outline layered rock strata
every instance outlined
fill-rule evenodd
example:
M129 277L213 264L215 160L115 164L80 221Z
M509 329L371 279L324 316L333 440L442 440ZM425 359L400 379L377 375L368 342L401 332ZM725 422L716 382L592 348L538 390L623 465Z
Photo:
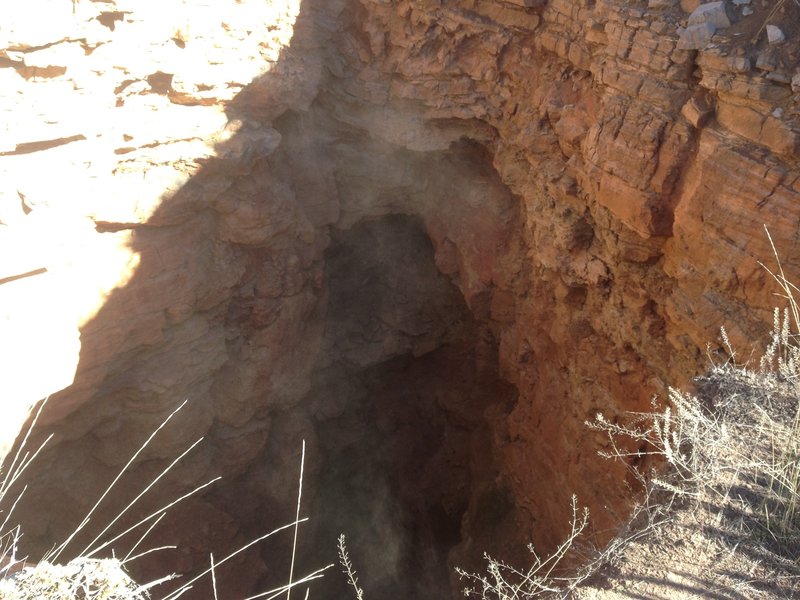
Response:
M184 397L188 405L141 456L108 504L110 512L201 435L205 441L163 480L153 507L222 472L225 481L188 502L153 533L155 541L178 540L179 552L139 565L145 574L159 564L186 573L206 565L210 539L216 556L269 526L291 519L301 439L309 443L308 494L323 523L310 527L309 548L330 542L327 521L360 531L359 546L395 549L365 563L387 595L402 589L402 570L469 564L487 550L512 557L528 540L551 549L567 529L571 493L592 511L595 538L602 543L625 514L632 492L625 468L596 457L605 442L583 425L600 411L612 419L645 407L668 384L684 384L714 356L720 324L743 353L762 342L770 327L776 287L758 261L772 261L766 224L790 278L797 272L798 135L796 6L777 14L755 2L752 15L725 5L732 22L699 51L678 48L690 12L675 2L343 0L206 3L174 0L149 10L126 0L100 4L79 0L45 28L32 2L1 30L0 101L8 117L0 158L3 179L0 237L5 259L0 287L8 407L52 393L38 430L56 434L28 477L28 500L17 512L34 552L64 538L139 444ZM234 570L219 573L234 594L285 574L276 550L244 556ZM763 24L780 25L788 42L770 46ZM412 557L419 547L431 553L428 562Z

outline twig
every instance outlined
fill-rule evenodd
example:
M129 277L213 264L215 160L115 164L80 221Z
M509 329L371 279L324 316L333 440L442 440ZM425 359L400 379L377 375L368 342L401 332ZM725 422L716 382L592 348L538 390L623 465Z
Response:
M276 528L272 531L253 540L227 556L222 560L216 563L216 566L219 566L258 543L270 537L279 532L295 526L294 522ZM184 593L187 588L203 577L210 573L210 569L207 569L167 596L162 600L175 600L179 594ZM280 589L282 594L285 590L284 585ZM299 521L304 522L309 519L304 518Z
M162 513L150 526L134 545L131 548L127 555L123 558L122 563L123 565L128 561L130 557L136 549L165 516L165 513Z
M61 545L57 547L52 556L48 555L45 560L57 561L59 557L69 544L88 523L91 516L101 503L115 486L119 480L135 460L144 450L150 443L153 439L166 425L187 403L188 398L176 408L151 434L129 460L105 491L95 503L79 525Z
M6 474L0 482L0 500L1 502L9 488L25 468L17 465L17 461L20 459L20 455L27 444L29 438L49 398L49 396L42 400L33 419L30 424L22 441L10 465L6 470ZM41 444L39 449L33 454L36 455L52 437L52 434ZM25 456L19 464L29 465L30 461L25 462Z
M123 510L119 512L113 520L99 533L95 537L81 552L80 555L87 553L91 548L114 524L148 492L152 489L159 480L163 477L175 466L205 438L201 437L196 441L176 458L149 484L131 501L127 505Z
M219 600L217 590L217 586L213 553L210 553L211 575L212 581L212 585L214 600Z
M359 586L356 572L352 565L347 552L345 538L345 534L340 534L337 545L340 565L342 566L343 571L347 578L349 584L354 590L356 594L357 600L363 600L363 591Z
M221 479L221 477L217 477L195 488L191 491L176 499L142 519L112 539L107 541L90 552L86 554L87 559L142 525L157 517L179 503L209 486Z
M294 571L299 523L303 482L303 477L305 454L305 439L302 444L299 483L296 510L295 526L294 530L289 579L286 593L287 600L290 600Z
M756 43L761 34L764 30L767 24L778 11L785 3L785 0L778 0L778 1L766 18L759 29L755 35L751 40L751 43ZM795 0L796 3L800 4Z
M243 600L273 600L284 593L287 587L288 586L284 585L278 588L260 593L246 598ZM293 583L291 587L295 587L323 577L323 572L333 567L333 563L317 570Z

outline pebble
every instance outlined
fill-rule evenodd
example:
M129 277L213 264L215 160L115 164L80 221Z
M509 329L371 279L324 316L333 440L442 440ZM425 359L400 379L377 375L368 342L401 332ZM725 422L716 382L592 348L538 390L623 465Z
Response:
M784 43L786 40L785 36L782 30L778 27L774 25L767 25L766 28L769 44L773 45L778 44Z

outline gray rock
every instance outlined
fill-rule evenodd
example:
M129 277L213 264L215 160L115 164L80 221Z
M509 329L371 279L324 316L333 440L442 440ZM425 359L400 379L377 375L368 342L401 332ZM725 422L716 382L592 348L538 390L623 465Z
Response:
M711 23L707 22L691 25L680 32L680 36L677 44L677 48L682 50L703 49L708 45L716 31L716 27Z
M767 37L770 45L772 45L784 43L786 40L785 36L782 30L778 27L774 25L767 25L766 27Z
M724 1L720 1L712 2L700 5L690 14L688 22L689 26L696 25L703 23L710 23L716 28L723 28L730 27L731 22L727 14Z
M753 14L754 10L748 6L745 6L742 10L742 15L745 16L749 16Z
M791 87L793 92L800 92L800 72L798 72L792 77L791 82Z
M777 62L772 52L768 51L762 51L758 56L756 62L756 68L760 70L771 72L777 68Z
M752 62L750 58L746 56L737 56L728 58L728 65L731 72L740 73L747 73L751 71L752 67Z
M781 71L774 71L767 74L766 77L769 80L788 85L790 85L791 79L788 73Z
M737 6L742 6L751 4L751 0L733 0L733 4Z

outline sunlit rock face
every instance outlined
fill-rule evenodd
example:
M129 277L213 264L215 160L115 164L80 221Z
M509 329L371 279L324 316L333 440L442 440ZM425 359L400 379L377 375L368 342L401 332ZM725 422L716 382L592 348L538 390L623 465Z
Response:
M626 511L632 492L624 468L596 456L605 441L583 425L600 411L610 418L644 407L669 384L685 384L716 352L720 324L743 353L764 341L777 289L759 262L772 260L766 224L790 278L797 272L798 139L796 7L787 2L786 43L770 45L764 34L749 43L766 14L728 10L732 23L700 51L677 47L688 13L672 2L345 0L106 2L69 3L29 2L14 8L0 31L0 109L8 115L0 141L0 289L5 445L17 435L27 403L50 394L29 444L55 434L23 479L29 490L15 512L33 558L66 538L141 444L184 399L189 401L141 453L62 556L78 554L139 491L197 439L205 438L102 537L105 541L163 505L220 475L224 478L181 503L151 532L143 547L178 545L129 563L141 581L169 572L198 573L240 545L294 519L301 445L306 442L303 491L297 574L334 561L336 535L346 533L365 588L375 597L443 597L457 589L451 567L479 563L483 552L518 559L530 540L546 552L568 528L570 494L591 510L596 541L606 540ZM232 598L286 583L293 535L288 529L217 569L218 584ZM347 592L331 572L311 596L341 599ZM123 557L144 531L139 529L104 549ZM205 579L189 595L212 597Z

